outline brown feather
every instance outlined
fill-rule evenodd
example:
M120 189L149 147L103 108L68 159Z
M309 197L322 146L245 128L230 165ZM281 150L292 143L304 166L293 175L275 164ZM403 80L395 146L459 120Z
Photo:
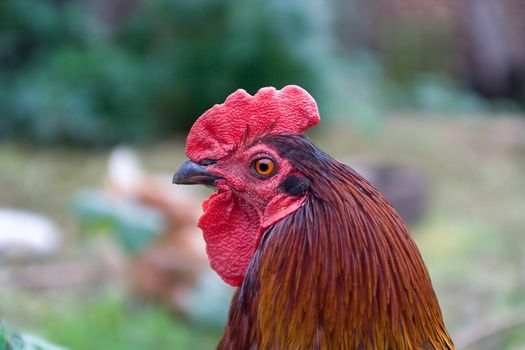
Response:
M303 136L270 135L258 140L275 148L283 157L288 158L296 169L310 180L309 195L303 206L295 212L275 224L266 231L249 266L243 283L234 297L224 335L218 349L455 349L444 325L440 308L427 271L420 254L406 227L396 212L379 192L350 168L323 153Z

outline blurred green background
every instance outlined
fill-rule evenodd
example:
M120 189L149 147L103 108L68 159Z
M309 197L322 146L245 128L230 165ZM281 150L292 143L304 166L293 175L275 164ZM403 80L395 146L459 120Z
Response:
M0 219L0 322L0 349L30 344L32 335L69 349L213 349L222 332L221 326L230 291L206 277L209 270L192 271L185 261L185 245L170 235L200 236L191 218L206 192L173 193L181 198L174 210L169 198L151 198L143 193L168 193L170 176L184 158L184 136L197 117L239 87L253 94L262 86L302 85L318 100L323 122L309 134L325 151L359 169L389 197L408 222L430 270L450 332L460 349L517 349L525 347L525 44L525 6L518 0L484 1L336 0L282 1L270 0L0 0L0 210L11 208L39 213L54 222L59 240L46 252L10 246L8 236L18 232ZM171 286L142 284L135 281L158 256L174 256L158 250L171 244L181 251L175 272L166 273ZM218 295L201 294L202 290L217 290ZM140 171L136 169L136 158L142 160ZM114 153L114 146L129 147Z

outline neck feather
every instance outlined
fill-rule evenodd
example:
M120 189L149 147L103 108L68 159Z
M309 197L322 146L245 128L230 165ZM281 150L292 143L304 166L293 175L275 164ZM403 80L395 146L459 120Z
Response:
M235 295L225 333L219 348L333 348L356 349L454 349L443 322L440 308L427 271L417 248L402 220L379 192L351 169L325 155L311 169L302 169L304 174L309 170L313 176L311 194L301 208L266 231L251 262L242 286Z

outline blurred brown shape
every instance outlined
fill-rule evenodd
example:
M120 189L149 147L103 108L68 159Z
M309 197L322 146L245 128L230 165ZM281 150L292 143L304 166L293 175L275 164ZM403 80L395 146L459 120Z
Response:
M200 203L202 199L198 192L194 192L190 189L172 185L170 176L165 176L143 172L140 167L132 151L125 149L116 149L110 159L110 174L106 182L107 188L111 195L135 201L157 209L162 213L166 220L166 229L154 243L131 259L128 271L129 283L133 292L140 296L164 302L178 312L183 314L188 311L188 297L194 289L199 275L209 268L202 236L196 224L201 212Z
M385 161L378 161L364 160L356 163L348 162L359 173L363 176L383 194L403 219L407 225L413 225L417 223L422 219L426 209L429 195L427 180L422 172L417 168L391 164Z

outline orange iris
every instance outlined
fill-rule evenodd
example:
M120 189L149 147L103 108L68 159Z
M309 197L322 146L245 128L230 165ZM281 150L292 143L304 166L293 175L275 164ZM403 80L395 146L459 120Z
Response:
M275 166L273 160L266 158L263 158L256 160L254 166L257 173L264 176L269 175L273 172Z

